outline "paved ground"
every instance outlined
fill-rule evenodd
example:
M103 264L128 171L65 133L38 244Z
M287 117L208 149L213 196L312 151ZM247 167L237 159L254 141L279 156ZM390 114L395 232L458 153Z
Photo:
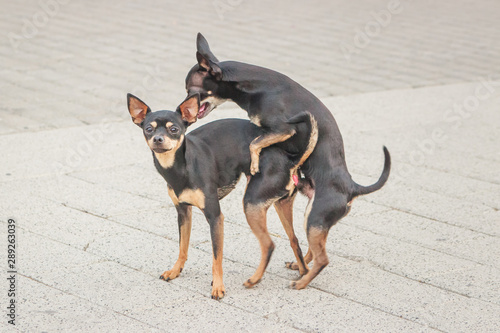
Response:
M224 0L184 3L159 1L121 2L43 0L10 2L1 1L0 28L5 38L0 44L0 153L1 266L3 285L1 331L45 332L180 331L397 331L492 332L500 330L500 200L500 112L499 3L495 1L401 1L398 7L391 1L310 1L306 3ZM168 284L156 278L174 263L177 253L177 230L175 212L138 129L129 119L125 106L125 94L132 91L155 108L173 108L184 98L183 80L188 68L194 63L195 34L203 31L219 59L236 59L283 71L317 94L335 115L344 136L348 166L357 182L372 183L382 169L382 144L389 146L394 162L390 183L381 191L356 201L352 213L331 230L327 245L331 263L305 291L288 290L288 281L298 277L282 265L293 256L275 211L269 212L269 228L277 248L262 283L250 291L241 286L258 264L258 244L247 225L240 207L244 183L221 204L226 217L224 264L227 295L220 303L210 299L211 251L207 225L199 211L194 216L190 256L182 276ZM9 217L16 221L16 327L7 324L7 227ZM301 222L306 201L300 197L295 208L295 227L303 248L308 248ZM229 103L201 123L229 116L246 117Z

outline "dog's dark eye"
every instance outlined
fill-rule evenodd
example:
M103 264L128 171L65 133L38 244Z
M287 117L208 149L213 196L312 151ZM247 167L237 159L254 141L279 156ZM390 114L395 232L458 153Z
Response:
M145 130L148 134L149 133L153 132L153 130L152 126L148 126L148 128L147 126Z
M175 126L171 126L169 129L172 134L175 134L179 132L179 128Z

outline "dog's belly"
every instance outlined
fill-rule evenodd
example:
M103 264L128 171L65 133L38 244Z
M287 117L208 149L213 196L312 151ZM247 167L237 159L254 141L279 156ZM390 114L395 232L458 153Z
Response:
M229 184L219 187L217 191L218 195L218 199L220 200L222 199L230 193L236 186L239 181L241 174L240 175L237 179L236 179L229 183Z

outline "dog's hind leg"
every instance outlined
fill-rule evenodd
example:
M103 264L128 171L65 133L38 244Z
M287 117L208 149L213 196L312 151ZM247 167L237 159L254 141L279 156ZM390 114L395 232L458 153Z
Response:
M254 275L243 284L247 287L251 287L257 283L262 277L269 262L274 249L274 244L269 235L267 227L267 212L270 206L278 200L286 196L289 192L286 187L290 180L289 172L282 170L282 166L286 166L287 158L285 155L277 153L274 149L270 148L262 154L261 160L262 172L250 178L245 193L243 202L244 209L248 224L259 241L261 249L261 261Z
M323 195L325 191L316 192L313 197L313 201L311 205L310 211L306 212L306 229L309 246L309 251L312 255L313 265L309 272L300 279L291 283L291 287L297 289L303 289L328 265L329 261L326 250L326 242L329 230L337 222L348 212L347 199L345 195L330 189L330 193Z
M300 274L303 275L307 273L308 269L303 257L301 249L296 236L294 232L293 223L293 204L296 194L295 193L290 196L279 200L274 203L275 208L282 224L288 237L293 251L297 261L295 265ZM292 264L287 262L285 264L289 269Z
M306 207L304 222L304 228L307 232L307 223L308 217L311 211L313 202L314 200L314 191L310 192L312 193L308 203ZM309 247L307 252L303 259L306 266L308 264L312 261L313 257L312 254L310 247ZM299 266L298 262L288 262L287 264L286 262L286 267L293 270L299 270Z
M326 251L326 243L328 232L328 230L317 229L313 227L308 230L308 241L310 245L309 249L312 254L314 262L312 267L307 274L303 276L300 280L291 282L291 287L297 289L302 289L306 287L310 282L313 279L328 265L329 261Z
M249 204L245 205L245 213L249 226L259 241L261 249L261 261L256 271L248 280L244 282L244 286L248 288L252 287L260 281L270 260L272 254L274 250L275 246L270 237L267 228L267 211L270 206L271 205L265 202L259 205Z

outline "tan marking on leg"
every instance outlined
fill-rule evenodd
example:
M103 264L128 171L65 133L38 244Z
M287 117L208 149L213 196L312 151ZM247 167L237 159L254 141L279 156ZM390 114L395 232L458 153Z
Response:
M250 154L251 160L250 171L251 175L254 175L259 172L259 162L261 149L256 149L255 146L252 146L253 142L250 145ZM258 139L261 137L257 137L254 141Z
M290 169L290 172L289 181L285 188L289 193L290 197L291 196L296 186L294 181L293 180L293 175L296 175L298 178L298 168L297 168L293 167L295 168Z
M260 281L270 260L270 257L274 249L274 245L269 235L267 228L267 221L266 217L267 211L272 202L267 204L267 202L261 205L247 205L245 208L245 213L247 221L253 232L259 241L261 249L261 261L255 273L248 280L244 282L244 286L248 288L252 287Z
M223 281L223 270L222 266L223 256L223 248L224 236L223 227L224 217L222 212L219 217L220 231L217 235L217 239L215 240L219 245L217 248L218 252L213 254L213 261L212 272L213 276L211 298L218 300L223 298L225 294L225 287Z
M182 144L184 140L184 135L181 135L180 140L172 140L166 137L163 146L167 149L172 149L164 153L159 153L153 152L160 165L165 169L172 167L175 161L175 153L179 148ZM151 138L148 142L149 148L154 147L153 143Z
M306 207L306 209L304 217L304 225L303 223L304 230L308 231L307 230L307 222L312 208L315 197L315 193L314 193L308 203Z
M205 208L205 196L201 189L186 189L179 195L178 199L180 203L184 203L192 205L202 210Z
M170 186L168 189L168 193L171 199L175 206L177 206L181 203L189 204L198 208L202 210L205 208L205 196L201 189L185 189L178 197Z
M307 274L302 277L299 281L295 281L291 283L291 287L297 289L303 289L320 273L323 268L327 266L329 262L328 257L326 251L326 242L328 234L328 230L317 229L312 227L313 228L309 228L308 236L309 248L312 254L313 260L314 262L312 267Z
M304 261L301 249L296 236L294 232L293 223L293 203L295 198L295 194L293 196L285 199L279 200L274 203L275 208L278 215L288 237L293 251L296 259L296 264L300 274L303 275L307 273L308 269L307 265L304 265ZM292 263L286 263L287 267Z
M189 243L190 239L191 230L192 222L192 207L186 207L187 212L185 216L182 221L182 224L179 230L179 255L177 260L172 269L164 272L161 276L162 280L168 281L174 279L179 276L183 269L188 256Z
M293 130L289 133L280 133L278 134L274 133L260 136L256 138L251 142L250 147L251 162L250 173L254 175L259 172L259 158L261 150L267 147L277 143L285 141L291 137L295 134L295 130Z
M305 151L297 165L297 168L301 166L308 158L312 153L314 150L318 140L319 130L318 132L318 127L317 123L315 119L312 115L310 115L311 127L311 131L308 144Z
M292 192L295 187L295 183L293 181L293 175L298 175L298 170L303 164L307 160L314 150L318 140L319 133L317 123L314 117L310 114L309 114L311 125L311 131L308 144L304 153L297 164L290 170L290 181L286 188L290 193Z

